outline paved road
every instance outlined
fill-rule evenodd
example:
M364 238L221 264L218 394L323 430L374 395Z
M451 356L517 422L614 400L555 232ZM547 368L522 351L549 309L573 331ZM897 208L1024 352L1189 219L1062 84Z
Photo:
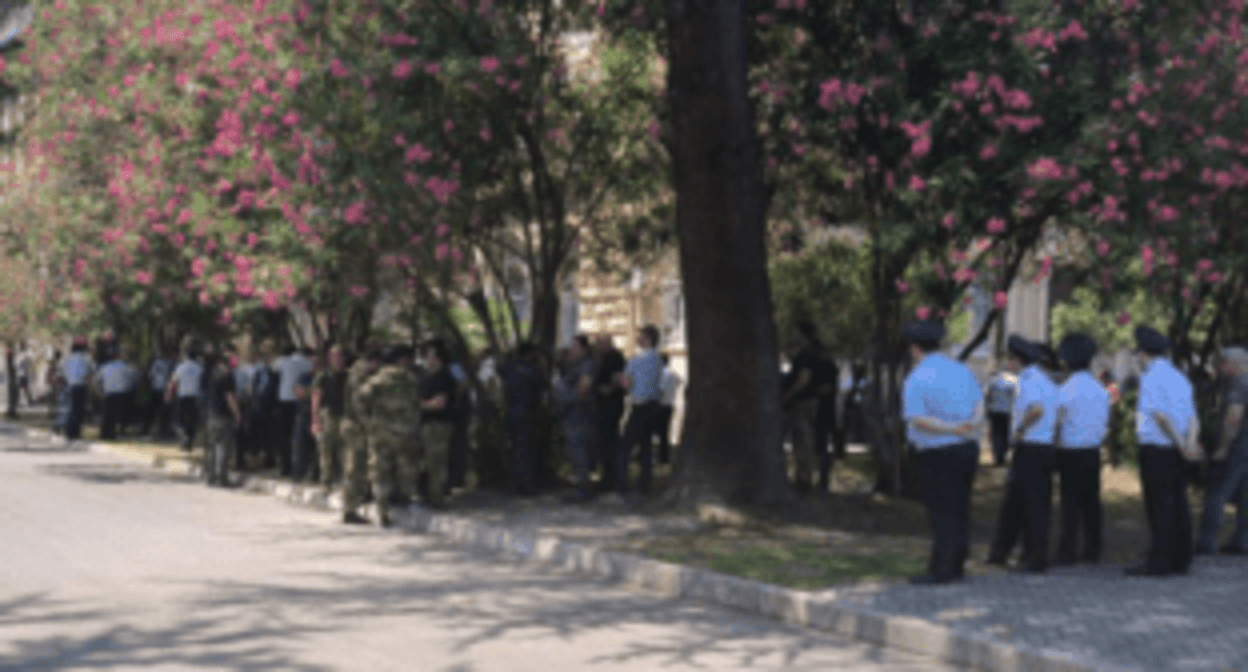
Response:
M435 538L338 525L331 514L294 508L268 498L218 490L161 476L123 459L30 444L0 430L0 670L172 669L434 671L440 672L602 670L823 670L845 672L951 672L958 668L680 600L664 599L450 545Z

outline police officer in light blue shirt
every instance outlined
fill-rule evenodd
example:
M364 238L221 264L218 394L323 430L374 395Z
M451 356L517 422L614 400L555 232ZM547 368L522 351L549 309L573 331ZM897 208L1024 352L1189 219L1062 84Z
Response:
M118 426L123 424L128 410L128 402L136 381L134 369L129 364L121 351L116 350L112 359L102 366L97 374L103 396L103 410L100 431L101 439L110 440L118 438Z
M639 446L641 471L637 489L644 493L649 491L652 484L653 452L652 437L661 415L660 403L662 399L661 379L663 366L658 352L659 332L656 326L648 325L640 330L638 342L639 351L628 363L624 372L617 374L617 384L627 390L631 406L623 434L620 440L616 457L616 487L618 495L625 496L628 491L628 468L634 446Z
M66 439L75 440L81 438L81 426L86 412L87 388L94 367L88 352L88 343L86 337L76 337L72 344L70 357L63 364L63 374L69 391L70 405L65 431Z
M933 536L932 548L926 574L909 580L914 584L941 584L962 579L965 561L969 551L970 497L979 455L978 439L984 412L982 389L969 368L938 351L946 330L938 323L922 321L908 324L903 333L915 366L904 382L902 403L908 441L915 447L919 492L928 514Z
M1150 527L1151 539L1146 561L1127 570L1127 575L1158 576L1187 573L1192 559L1192 524L1188 495L1188 467L1179 449L1188 444L1188 430L1194 428L1196 419L1192 385L1165 355L1171 345L1168 339L1153 329L1139 325L1135 333L1142 371L1136 420L1141 478Z
M1013 334L1008 341L1010 371L1018 372L1018 389L1013 408L1011 434L1013 454L995 538L986 564L1005 565L1020 533L1024 533L1024 560L1019 567L1025 571L1037 573L1047 570L1049 516L1051 507L1052 474L1055 460L1053 441L1055 433L1058 401L1058 388L1042 365L1048 358L1048 354L1040 345Z
M1096 342L1085 334L1072 334L1064 338L1059 347L1061 357L1071 374L1059 390L1056 466L1060 477L1062 527L1055 564L1068 565L1080 560L1094 563L1099 561L1102 549L1102 510L1100 496L1101 446L1108 432L1111 408L1110 395L1088 369L1097 351ZM1077 553L1077 529L1083 527L1084 547L1082 555Z
M182 449L190 452L199 424L199 402L202 391L203 366L198 360L198 350L188 348L183 359L176 367L168 384L166 399L176 399L176 410L182 435Z

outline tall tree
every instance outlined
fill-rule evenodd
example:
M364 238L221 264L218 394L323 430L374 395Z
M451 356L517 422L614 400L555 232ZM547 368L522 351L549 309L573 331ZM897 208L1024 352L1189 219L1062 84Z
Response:
M747 90L745 1L670 0L668 5L670 69L669 78L675 145L676 222L679 236L681 268L688 308L690 373L685 434L674 477L664 502L681 508L708 499L759 505L783 503L791 499L782 451L779 365L766 260L763 177L754 116Z

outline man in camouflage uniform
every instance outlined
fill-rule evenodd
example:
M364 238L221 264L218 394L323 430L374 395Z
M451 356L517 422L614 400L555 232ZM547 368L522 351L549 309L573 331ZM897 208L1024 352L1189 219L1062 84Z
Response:
M368 489L365 472L367 463L367 433L364 419L370 411L360 392L365 383L380 365L380 351L375 345L370 344L365 354L349 367L344 392L344 408L339 430L343 445L343 475L344 523L361 524L368 521L357 514L357 510Z
M392 346L383 353L381 366L364 383L358 390L359 401L368 409L363 418L367 440L369 476L378 507L378 523L383 526L389 526L389 511L391 506L410 502L419 466L416 431L419 415L418 397L421 383L406 363L410 358L410 349Z

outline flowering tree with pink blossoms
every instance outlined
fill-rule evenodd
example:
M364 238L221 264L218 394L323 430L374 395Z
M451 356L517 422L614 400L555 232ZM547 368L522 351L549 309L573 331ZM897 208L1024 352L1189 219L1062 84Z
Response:
M1105 306L1111 309L1140 285L1170 308L1167 324L1153 325L1169 334L1176 345L1176 361L1197 371L1205 367L1243 296L1248 240L1241 213L1248 184L1248 110L1242 104L1248 94L1248 41L1244 35L1244 2L1215 0L1199 6L1175 7L1169 3L1121 3L1114 18L1127 40L1129 58L1123 69L1130 76L1115 80L1106 92L1107 110L1102 121L1085 129L1086 167L1095 189L1084 202L1079 219L1088 233L1089 263L1085 267L1088 283L1102 291ZM1128 323L1133 316L1122 311L1119 321ZM1188 10L1180 19L1169 13Z

